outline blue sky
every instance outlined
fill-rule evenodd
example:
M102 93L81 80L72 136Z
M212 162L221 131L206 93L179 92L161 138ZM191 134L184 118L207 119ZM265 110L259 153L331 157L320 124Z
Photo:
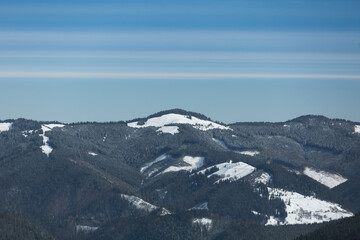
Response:
M305 114L321 114L333 118L344 118L360 122L360 113L357 109L360 102L360 17L360 1L235 1L231 0L165 1L32 1L2 0L0 4L0 119L24 117L39 120L57 120L65 122L84 121L108 121L127 120L171 108L180 108L200 112L214 119L228 123L238 121L283 121Z

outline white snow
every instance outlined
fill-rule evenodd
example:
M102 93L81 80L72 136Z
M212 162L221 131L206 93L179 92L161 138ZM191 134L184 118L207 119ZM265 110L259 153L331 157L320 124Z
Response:
M88 152L88 154L94 156L96 156L99 155L93 152Z
M12 125L12 123L4 122L2 123L0 123L0 133L5 131L9 131Z
M223 163L211 166L203 170L198 172L198 173L205 174L206 170L209 170L214 167L217 167L219 170L207 176L209 178L215 175L220 177L221 178L214 183L219 183L220 181L224 181L228 180L231 181L235 181L240 179L250 174L256 170L256 168L252 166L242 162L232 163L232 161L231 161L227 163Z
M250 211L255 215L260 215L262 214L254 210Z
M210 230L212 227L212 219L206 218L196 218L194 219L193 219L192 223L195 225L199 225L206 228L208 230Z
M284 124L283 127L290 127L290 125Z
M224 142L218 139L214 138L211 139L218 144L224 149L228 151L232 151L237 153L245 155L254 156L260 153L261 152L255 151L249 151L251 150L243 151L236 151L236 150L234 151L228 148Z
M268 188L269 194L269 199L275 198L279 198L285 203L287 215L284 222L280 222L277 218L271 216L266 225L282 225L303 224L320 223L347 217L353 216L353 214L343 209L339 204L333 203L318 199L314 197L310 196L305 196L298 193L275 188Z
M356 133L360 133L360 125L355 125L354 128L354 132Z
M188 210L209 210L208 206L208 202L204 202L199 204L198 204Z
M264 172L265 173L262 173L259 177L255 178L255 183L261 183L265 184L269 183L270 179L271 181L271 177L268 173Z
M126 200L130 203L136 208L140 210L143 210L147 212L151 212L159 208L159 207L156 206L149 203L138 197L124 194L121 194L121 197Z
M211 139L218 144L223 148L224 148L224 149L229 151L230 150L222 140L221 142L221 140L214 138Z
M160 214L160 216L171 215L172 213L168 210L166 208L162 208L162 210Z
M164 126L160 127L158 130L157 128L157 132L165 133L169 133L169 134L173 135L177 133L179 133L178 126Z
M170 113L171 114L166 114L159 117L156 117L148 119L143 125L139 125L138 122L133 122L126 124L130 127L135 128L156 127L161 128L165 126L177 124L187 124L191 125L195 128L204 131L214 129L231 130L231 128L226 126L215 123L211 121L205 120L200 119L193 116L189 116L185 115Z
M98 227L94 227L83 225L76 225L76 232L82 231L85 232L90 232L95 231L99 228Z
M312 168L306 167L305 168L303 172L305 175L315 180L331 189L347 181L348 180L339 174L326 172L327 171L316 170Z
M43 153L45 153L49 158L49 154L52 152L53 148L52 147L48 145L49 138L46 135L45 137L45 133L52 130L53 128L58 127L64 127L64 125L60 124L45 124L40 126L43 132L43 133L38 135L43 138L43 143L45 144L39 147L41 148Z
M200 157L184 156L182 160L184 162L188 165L184 166L171 166L166 169L159 174L170 172L185 171L189 171L195 170L203 166L204 164L204 157Z
M234 151L237 153L250 156L254 156L260 153L261 152L255 151Z
M145 166L141 168L140 171L142 173L147 169L152 166L152 165L156 163L164 160L169 157L167 154L163 154L161 155L151 162L144 165Z
M138 197L124 194L121 194L120 197L126 200L130 203L137 209L145 211L149 213L155 210L159 209L159 207L149 203ZM162 208L161 211L160 215L162 216L171 214L171 212L165 208Z

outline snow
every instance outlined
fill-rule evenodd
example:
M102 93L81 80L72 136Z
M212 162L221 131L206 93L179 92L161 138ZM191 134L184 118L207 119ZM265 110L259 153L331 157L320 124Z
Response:
M0 123L0 133L2 132L9 131L12 125L12 123L4 122L2 123Z
M198 204L188 210L209 210L208 206L208 202L204 202L199 204Z
M45 144L39 147L41 148L43 153L47 155L48 158L50 156L48 155L52 152L53 148L52 147L48 145L49 138L46 135L45 137L46 132L51 131L53 128L58 127L60 128L65 126L61 124L45 124L40 126L43 132L44 133L38 135L43 138L43 143Z
M354 215L351 212L344 210L339 204L333 203L318 199L314 197L310 196L305 196L298 193L275 188L268 188L269 194L269 199L276 198L280 198L285 204L286 208L287 216L283 222L280 221L274 217L270 217L266 225L282 225L303 224L320 223L352 216Z
M188 165L184 166L171 166L166 169L162 172L159 174L170 172L185 171L189 171L195 170L203 166L204 164L204 157L200 157L184 156L182 160L184 162Z
M99 155L93 152L88 152L88 154L94 156L96 156Z
M169 157L167 154L163 154L161 155L151 162L146 164L145 165L145 166L140 169L140 172L143 173L143 172L154 164L158 162L162 161Z
M314 168L305 167L305 169L303 172L305 175L315 180L331 189L347 181L347 179L340 175L335 173L331 173L324 171L318 170L312 169Z
M157 128L157 132L165 133L169 133L169 134L173 135L177 133L179 133L178 126L164 126L160 127L158 130Z
M171 215L171 212L165 208L162 208L162 210L160 214L160 216Z
M228 148L224 142L218 139L214 138L211 139L218 144L224 149L228 151L232 151L237 153L245 155L254 156L260 153L261 152L255 151L249 151L251 150L243 151L234 151Z
M255 151L234 151L237 153L250 156L254 156L260 153L261 152Z
M356 133L360 133L360 125L355 125L354 128L354 132Z
M290 127L290 125L284 124L283 127Z
M221 142L221 140L214 138L211 139L218 144L223 148L224 148L224 149L229 151L230 150L222 140Z
M254 210L250 211L255 215L260 215L262 214Z
M261 183L265 184L269 183L270 179L271 181L271 177L268 173L264 172L266 173L262 173L259 177L255 178L255 183Z
M151 212L159 208L159 207L156 206L149 203L138 197L124 194L121 194L121 197L126 200L133 205L136 209L143 210L147 212Z
M121 194L120 197L126 200L130 203L137 209L145 211L149 213L155 210L159 209L159 207L149 203L138 197L124 194ZM163 216L171 214L171 212L165 208L162 208L161 211L160 216Z
M195 225L201 225L199 226L204 227L208 230L210 230L212 227L212 219L206 218L197 218L193 219L192 223Z
M211 121L205 120L200 119L193 116L189 116L180 114L169 113L171 114L166 114L159 117L156 117L148 119L143 125L139 125L138 122L133 122L126 124L130 127L134 128L157 127L161 129L162 127L170 125L179 124L187 124L191 125L195 128L204 131L215 129L230 130L231 130L231 128L220 124L215 123ZM170 130L174 132L174 129ZM166 128L165 131L167 131Z
M256 170L256 168L252 166L242 162L232 163L231 161L227 163L223 163L211 166L203 170L198 172L198 173L205 174L206 171L209 170L214 167L217 167L219 170L207 176L209 178L215 175L220 177L221 178L214 183L219 183L220 181L224 181L228 180L231 181L235 181L240 179L250 174Z
M86 232L90 232L95 231L99 228L98 227L94 227L83 225L76 225L76 232L82 231Z

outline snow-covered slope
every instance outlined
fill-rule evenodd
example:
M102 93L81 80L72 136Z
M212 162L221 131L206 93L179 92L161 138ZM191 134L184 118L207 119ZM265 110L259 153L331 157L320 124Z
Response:
M4 122L2 123L0 123L0 133L6 131L10 130L10 129L12 125L12 123Z
M190 171L195 170L203 166L204 164L204 157L200 157L184 156L182 160L186 165L182 166L171 166L167 168L159 174L170 172L185 171Z
M306 166L303 172L306 176L307 176L330 188L333 188L347 181L347 179L342 176L338 174L330 173L325 171L317 170L307 167Z
M205 131L213 129L217 129L230 130L230 127L218 124L211 121L205 120L200 119L193 116L189 116L180 114L171 113L167 114L161 116L148 119L143 125L139 125L138 122L133 122L126 124L130 127L134 128L157 127L159 128L158 131L174 134L178 132L178 128L163 128L166 126L178 124L187 124L191 125L195 128L200 130Z
M232 163L232 161L228 162L215 165L214 165L207 168L198 172L198 173L205 174L206 171L211 169L215 167L219 170L207 176L209 178L215 175L220 177L221 178L214 183L220 183L218 182L227 180L231 181L235 181L240 179L250 174L256 170L256 168L252 166L242 162Z
M272 188L268 188L269 194L269 199L274 198L280 198L285 204L286 208L287 216L283 222L272 216L268 219L267 225L282 225L303 224L320 223L347 217L353 216L352 213L345 210L338 204L320 200L314 197L309 196L305 196L301 194L294 192L287 191L282 189Z
M38 135L43 138L43 143L45 144L39 147L41 148L43 153L47 155L48 158L50 156L48 155L52 152L53 148L48 144L49 139L46 135L45 137L46 132L51 131L53 128L58 127L64 127L64 125L60 124L45 124L41 126L43 133Z
M154 164L164 160L168 158L169 156L167 154L163 154L161 155L151 162L144 165L140 170L141 173L145 173L143 172Z
M137 209L142 210L149 213L160 208L160 207L154 205L149 203L138 197L124 194L121 194L120 197L126 200L130 203ZM162 216L171 214L172 213L168 210L162 207L160 215Z

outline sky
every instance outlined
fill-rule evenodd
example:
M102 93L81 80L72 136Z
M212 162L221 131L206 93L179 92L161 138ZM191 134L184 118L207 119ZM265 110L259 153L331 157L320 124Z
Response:
M360 122L360 13L360 1L317 0L313 1L277 0L271 1L199 0L163 1L157 0L117 1L72 1L0 0L0 120L22 117L37 120L57 120L62 122L130 120L134 118L143 117L162 110L177 108L198 112L225 123L248 121L284 121L306 114L324 115L331 118L340 118Z

